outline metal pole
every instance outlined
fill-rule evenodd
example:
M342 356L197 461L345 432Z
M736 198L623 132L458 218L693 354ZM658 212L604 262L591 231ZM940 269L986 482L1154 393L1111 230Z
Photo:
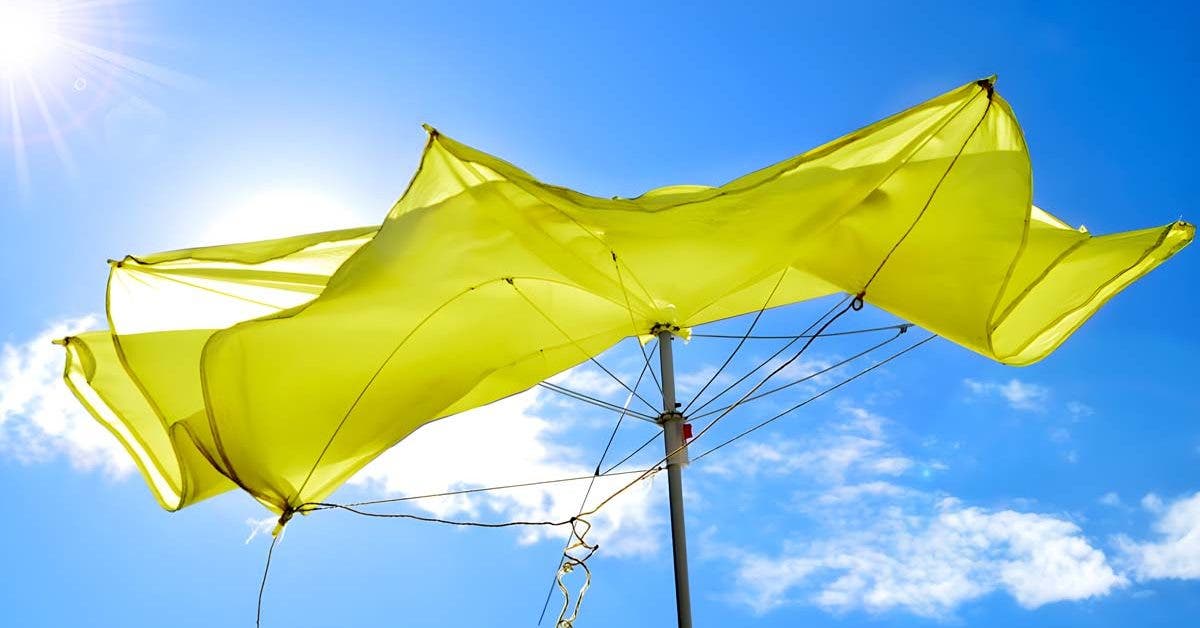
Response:
M683 437L683 417L676 404L671 330L658 330L660 366L663 398L663 413L659 419L664 431L664 439L667 462L668 485L674 564L674 574L678 623L679 628L692 628L683 498L682 493L682 466L687 463L686 444Z

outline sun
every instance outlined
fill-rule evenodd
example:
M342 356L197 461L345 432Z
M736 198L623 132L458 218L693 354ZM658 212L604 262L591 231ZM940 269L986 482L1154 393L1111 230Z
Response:
M39 62L47 58L59 44L57 3L25 0L0 0L0 78L11 78L32 72Z
M128 46L153 39L150 34L137 31L133 13L147 13L149 6L140 6L136 12L132 0L0 0L0 164L11 161L18 197L28 203L32 186L30 159L50 148L63 167L49 173L77 174L69 136L97 120L102 120L132 103L141 103L161 89L192 89L199 83L196 79L133 55ZM8 179L11 173L0 171L0 179Z

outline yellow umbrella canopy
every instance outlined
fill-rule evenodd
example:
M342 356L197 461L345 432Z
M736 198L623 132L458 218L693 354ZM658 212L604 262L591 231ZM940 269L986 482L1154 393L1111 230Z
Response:
M1109 298L1192 241L1195 227L1186 223L1096 237L1067 225L1032 204L1028 151L1012 111L987 80L973 82L822 146L718 187L679 186L656 189L636 198L598 198L541 182L514 166L430 130L421 163L407 191L379 226L128 258L111 264L107 303L110 330L67 338L66 380L84 405L127 446L163 507L175 510L238 485L275 512L290 513L325 497L375 457L428 422L509 396L599 354L622 339L666 325L683 335L699 324L836 293L848 293L1001 363L1025 365L1046 357Z

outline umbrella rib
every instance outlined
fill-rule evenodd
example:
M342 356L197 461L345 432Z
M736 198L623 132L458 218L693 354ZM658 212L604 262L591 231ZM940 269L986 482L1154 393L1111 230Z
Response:
M283 306L260 301L191 282L159 272L153 272L148 270L136 269L137 272L141 272L165 280L170 281L196 289L252 304L277 310L275 311L286 309L287 306ZM124 268L131 271L135 271L134 267L125 266Z
M496 522L488 522L453 520L417 515L409 513L381 513L364 511L348 505L328 502L309 502L305 506L312 506L314 510L337 509L368 517L406 519L464 527L501 528L524 526L537 526L558 527L571 524L598 512L617 497L643 480L663 470L660 465L639 472L636 478L623 486L590 509L568 519L558 520L516 520Z
M763 303L754 316L746 332L722 364L712 375L683 409L682 414L686 415L693 404L697 402L708 388L720 375L738 353L752 333L773 298L786 277L790 266L784 268L779 278Z
M640 340L640 334L635 319L630 297L622 275L617 255L614 251L610 251L616 273L626 304L626 308L629 314L631 325L631 329L637 342L644 361L658 390L661 395L662 389L662 385L650 364L650 358Z
M933 188L924 204L913 221L880 262L878 266L864 285L859 294L865 293L867 289L883 269L891 257L906 240L926 214L941 186L947 178L975 134L987 118L993 102L991 89L987 87L988 100L983 113L963 142L962 144Z
M366 506L452 496L539 486L585 480L598 477L594 474L585 475L504 485L474 488L411 496L348 503L340 505L353 507ZM627 475L637 473L643 473L649 469L639 469L608 473L601 473L600 477ZM326 509L326 507L304 509L307 510L317 510ZM304 504L305 507L314 506L314 504Z
M826 395L851 382L883 366L938 337L935 333L920 341L903 349L880 362L870 366L850 377L777 414L768 419L705 451L691 460L695 463L708 455L750 434Z
M516 292L528 304L565 338L572 345L587 357L587 359L595 365L654 412L658 412L656 407L648 401L589 353L545 312L532 301L521 289L517 287L514 278L509 277L504 279Z
M326 454L339 433L372 385L390 361L416 332L443 309L467 294L485 285L496 282L502 279L493 279L481 283L461 291L429 313L404 336L375 370L367 382L359 392L335 428L298 489L294 493L293 498L299 498L303 492L323 458Z
M809 338L805 344L791 357L774 369L733 404L729 406L700 430L693 438L693 442L699 439L720 421L749 398L772 378L800 358L820 334L845 314L854 308L860 302L856 299L839 311L821 326L813 337ZM668 458L676 453L672 452L668 454ZM686 443L678 449L686 447Z
M851 299L851 295L846 295L837 302L804 330L801 335L796 336L761 363L756 366L719 392L719 393L702 404L696 409L696 413L700 413L703 409L739 385L764 366L783 353L801 338L815 338L821 336L823 332L816 334L808 335L829 316Z
M611 474L613 470L619 467L659 438L659 434L655 434L637 448L607 469L601 474L604 475Z
M853 335L911 327L911 322L893 325L823 333L819 337L824 338ZM796 335L750 335L745 337L752 340L796 340L811 337L810 333ZM733 334L717 334L693 333L690 337L697 338L728 339L739 339L744 336Z
M654 418L648 415L616 405L611 403L550 382L538 382L538 386L575 400L583 402L604 409L632 416L647 421L654 422Z
M747 398L743 403L747 403L770 395L813 379L858 359L896 340L906 332L898 330L896 334L850 357L796 380ZM721 412L730 406L726 406L711 410L706 413L694 415L690 418L695 420ZM907 327L900 327L901 330L907 329Z

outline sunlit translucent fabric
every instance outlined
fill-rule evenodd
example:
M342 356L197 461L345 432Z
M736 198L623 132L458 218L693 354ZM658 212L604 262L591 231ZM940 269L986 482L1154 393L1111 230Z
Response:
M635 199L593 197L540 182L514 166L432 131L414 180L379 228L128 258L111 270L108 307L111 331L69 339L68 378L82 400L129 447L165 507L178 508L237 484L276 512L294 510L326 496L365 464L425 423L517 393L660 323L687 329L714 320L836 293L863 294L864 300L1001 363L1027 364L1045 357L1111 296L1190 242L1195 228L1185 223L1094 238L1031 205L1031 173L1025 141L1008 105L983 81L970 84L801 155L718 187L684 186L657 189Z
M216 444L203 401L199 364L205 343L215 331L243 321L305 303L320 293L336 268L376 232L375 227L300 236L267 242L192 249L112 262L106 303L111 331L85 333L65 340L68 357L65 380L80 402L122 442L139 467L157 500L170 511L235 487L215 464Z

